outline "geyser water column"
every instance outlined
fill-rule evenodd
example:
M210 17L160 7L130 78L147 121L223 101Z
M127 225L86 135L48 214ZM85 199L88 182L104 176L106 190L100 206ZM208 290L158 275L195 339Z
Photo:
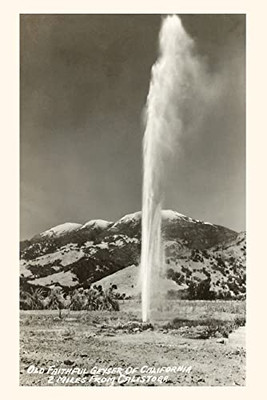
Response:
M178 16L174 15L165 17L162 23L159 38L159 56L152 68L150 85L146 107L146 123L143 141L143 187L142 210L142 236L141 259L142 309L142 321L147 322L150 318L151 296L157 296L156 283L164 261L164 257L161 236L161 211L163 195L163 180L164 166L170 155L175 142L182 130L182 124L183 104L188 94L188 84L190 84L190 76L194 75L195 69L195 62L192 56L193 41L186 33Z

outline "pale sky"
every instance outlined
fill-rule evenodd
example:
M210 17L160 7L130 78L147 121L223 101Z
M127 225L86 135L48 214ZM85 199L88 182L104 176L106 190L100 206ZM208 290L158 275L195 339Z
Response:
M143 128L141 120L149 85L151 68L157 57L157 44L162 15L21 15L21 141L21 239L28 238L53 226L66 222L83 223L91 219L100 218L115 221L124 215L141 209L142 167L142 144ZM195 41L197 53L203 60L211 77L216 75L223 83L223 87L190 134L182 136L167 177L164 208L169 208L195 218L219 224L240 231L245 229L245 16L241 15L180 15L184 27Z

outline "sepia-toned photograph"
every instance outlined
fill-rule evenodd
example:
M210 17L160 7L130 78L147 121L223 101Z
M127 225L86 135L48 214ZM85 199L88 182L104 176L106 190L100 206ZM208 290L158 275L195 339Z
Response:
M20 386L246 386L246 14L180 14L176 14L20 14L19 28L20 58L20 180L19 364Z

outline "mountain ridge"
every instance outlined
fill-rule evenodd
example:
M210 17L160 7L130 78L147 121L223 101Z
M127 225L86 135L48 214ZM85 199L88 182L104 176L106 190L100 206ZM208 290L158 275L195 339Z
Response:
M112 275L116 279L116 273L130 267L132 272L137 270L132 266L138 266L140 262L141 242L141 211L125 215L116 222L101 220L90 220L84 224L68 223L58 225L36 235L32 239L21 242L21 283L44 287L61 286L68 291L80 286L87 287L106 278ZM165 249L166 260L165 267L166 278L173 281L171 287L177 285L177 291L182 288L192 286L193 282L209 281L211 289L217 293L220 287L221 292L226 292L233 297L240 295L241 287L243 292L243 278L245 266L245 240L242 234L221 226L191 218L172 210L162 210L162 236ZM227 265L229 259L234 272L240 284L237 289L232 283L232 294L225 286L224 268L230 276L232 269ZM136 277L125 274L136 281ZM204 267L204 273L197 272ZM134 281L130 286L135 286Z

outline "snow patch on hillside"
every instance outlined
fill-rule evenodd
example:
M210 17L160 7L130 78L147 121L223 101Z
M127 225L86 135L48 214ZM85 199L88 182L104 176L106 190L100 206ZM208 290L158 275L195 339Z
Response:
M173 220L177 220L181 219L192 222L202 222L202 221L189 217L183 214L176 211L170 210L163 210L161 211L162 215L162 219ZM142 215L141 211L139 211L134 213L128 214L123 217L116 222L113 226L117 226L118 224L132 222L138 221L140 220ZM208 221L206 224L210 224Z
M113 244L120 247L124 245L124 243L122 239L117 239Z
M89 248L94 245L94 242L92 241L88 241L84 243L83 248Z
M162 210L162 218L165 219L173 220L174 219L188 219L188 217L183 214L177 212L172 210Z
M132 238L126 235L116 235L116 234L111 237L114 239L112 242L109 243L112 245L118 245L120 246L126 243L134 243L138 244L139 242L140 241L136 238Z
M118 225L118 224L131 222L135 222L140 220L141 218L141 211L140 211L133 213L125 215L125 216L120 219L113 225L114 227Z
M182 219L188 221L195 223L202 223L206 225L213 225L213 224L209 222L205 222L185 215L172 210L162 210L162 217L163 219L174 220Z
M91 220L85 223L81 228L81 229L86 228L97 228L106 229L109 225L113 224L111 223L113 222L100 219L94 219L96 220Z
M109 247L108 243L104 242L102 242L100 243L95 245L95 247L103 249L108 249Z
M40 232L40 236L45 237L43 236L51 237L56 236L60 236L73 231L77 230L82 227L82 224L67 222L62 224L61 224L52 228L41 233Z
M134 243L138 244L140 241L136 238L132 238L125 236L125 242L128 243Z

